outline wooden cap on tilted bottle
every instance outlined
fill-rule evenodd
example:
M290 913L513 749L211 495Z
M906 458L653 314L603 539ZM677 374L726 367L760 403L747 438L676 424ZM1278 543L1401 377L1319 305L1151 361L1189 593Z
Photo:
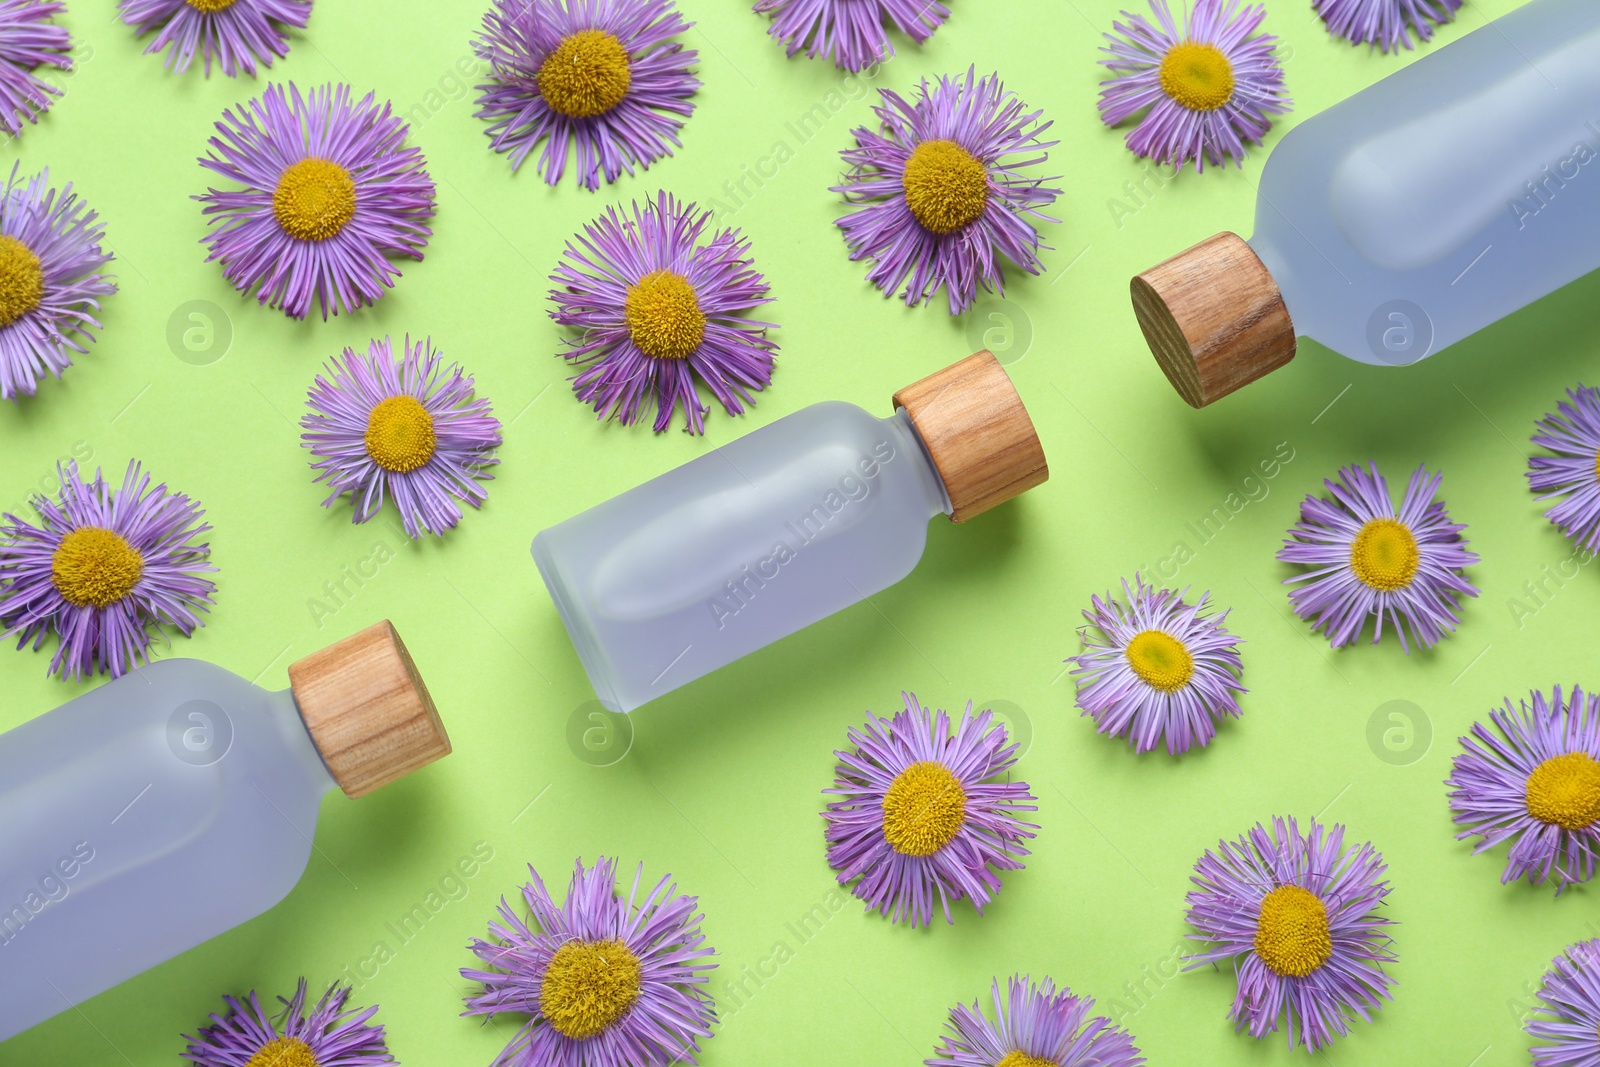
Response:
M906 409L942 480L952 504L951 521L962 522L1048 480L1048 470L1043 450L1033 425L1011 380L991 352L981 351L897 391L893 396L894 407Z
M1229 231L1213 236L1132 278L1132 303L1146 341L1169 380L1188 404L1199 409L1289 362L1297 351L1294 329L1276 282L1247 242Z
M305 725L332 775L347 795L361 797L450 753L452 747L434 704L410 656L391 623L385 620L289 665L291 689Z

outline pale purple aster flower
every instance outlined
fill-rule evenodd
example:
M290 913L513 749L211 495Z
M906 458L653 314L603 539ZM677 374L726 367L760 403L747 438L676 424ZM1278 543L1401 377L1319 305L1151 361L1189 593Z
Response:
M49 20L66 7L63 3L34 0L0 0L0 130L14 137L20 135L24 121L37 124L38 116L50 108L53 97L61 95L61 90L35 75L34 71L43 64L70 71L72 64L67 54L72 45L68 31Z
M557 185L565 171L570 148L579 185L591 190L616 180L624 170L645 169L680 145L678 131L694 109L689 99L701 84L691 73L698 54L673 39L693 26L680 15L670 0L493 0L474 50L490 67L489 80L479 85L477 117L491 121L487 133L496 152L509 152L514 171L542 140L545 144L538 163L548 184Z
M1555 456L1532 456L1527 476L1540 501L1560 500L1546 512L1547 518L1584 551L1600 553L1600 389L1580 385L1567 391L1567 400L1558 403L1557 412L1540 419L1531 442L1555 452Z
M68 184L58 191L49 185L47 170L24 181L19 180L19 164L14 164L0 199L0 400L35 395L39 381L47 374L58 378L72 362L69 352L84 353L100 324L92 314L100 309L100 299L117 291L111 277L99 270L113 258L102 248L103 226Z
M785 45L789 58L804 50L809 57L825 56L842 69L859 72L896 54L885 29L887 22L919 44L930 38L949 16L949 10L936 0L756 0L754 12L774 15L768 34Z
M1077 702L1084 714L1094 717L1099 733L1124 738L1139 753L1150 751L1164 738L1167 751L1174 756L1211 742L1223 717L1241 715L1236 696L1247 691L1238 683L1242 666L1238 651L1240 640L1222 625L1229 611L1214 615L1205 611L1210 594L1205 592L1193 605L1186 602L1187 588L1181 593L1147 586L1138 574L1132 589L1124 578L1120 602L1112 593L1092 598L1091 607L1083 612L1089 625L1079 630L1085 652L1067 659L1078 682Z
M196 54L201 56L207 77L215 58L223 74L230 77L240 73L255 75L258 67L270 67L274 59L288 55L288 29L304 29L311 13L311 0L118 0L121 19L140 35L159 31L144 51L148 55L170 49L165 65L179 73L187 72Z
M1147 1063L1128 1033L1105 1016L1091 1015L1094 1005L1092 998L1074 996L1065 986L1058 993L1051 978L1037 984L1022 975L1009 978L1004 995L997 978L992 985L993 1019L985 1015L979 1003L952 1007L940 1049L924 1063L930 1067L1140 1067Z
M1191 880L1198 888L1187 893L1187 921L1200 933L1187 935L1211 947L1189 957L1189 968L1229 961L1236 974L1237 992L1229 1014L1238 1029L1258 1039L1285 1027L1290 1048L1300 1042L1312 1053L1348 1031L1352 1016L1369 1022L1394 983L1381 964L1395 962L1387 929L1393 922L1377 913L1389 891L1384 858L1367 843L1345 849L1343 826L1323 827L1314 818L1303 835L1292 818L1273 818L1270 831L1259 823L1236 842L1221 842L1198 860Z
M951 315L970 307L980 285L987 291L1003 293L1002 260L1035 275L1040 271L1038 252L1045 248L1031 220L1055 222L1042 212L1061 192L1026 172L1047 162L1047 150L1058 142L1039 140L1051 124L1003 87L997 73L979 79L971 68L965 76L921 82L914 100L880 89L881 103L873 109L881 128L858 127L851 133L857 145L840 153L848 168L843 184L832 187L847 203L864 205L838 219L853 261L871 260L867 279L890 297L904 285L904 301L912 307L946 289Z
M480 508L488 495L480 482L493 479L487 468L499 462L492 452L501 444L500 426L487 399L474 395L474 380L455 362L447 366L428 338L413 344L407 336L397 359L390 337L372 341L364 355L348 347L317 376L306 401L310 412L301 418L303 444L316 457L311 466L332 489L324 507L349 494L357 524L371 520L387 497L392 498L410 537L417 540L425 532L441 536L463 517L458 501Z
M227 1015L210 1014L212 1025L185 1039L190 1043L181 1057L201 1067L244 1067L251 1064L311 1065L318 1067L376 1067L397 1063L387 1049L383 1024L370 1024L379 1007L344 1009L352 989L333 985L307 1012L307 981L301 978L292 999L278 998L284 1008L269 1015L253 990L244 1001L226 995Z
M909 921L913 927L930 925L936 898L947 922L953 922L949 904L970 897L979 914L1001 886L999 871L1022 869L1023 843L1038 827L1020 820L1019 813L1036 810L1027 782L1008 780L1017 758L1017 747L989 709L973 716L971 703L954 726L947 712L921 706L913 694L903 693L905 709L886 721L869 712L865 727L848 731L852 750L835 752L839 762L825 813L827 857L839 883L893 922Z
M1540 1013L1526 1020L1524 1026L1530 1036L1550 1043L1532 1046L1530 1050L1534 1067L1593 1067L1600 1062L1600 940L1591 939L1572 945L1553 961L1536 994Z
M1383 52L1413 47L1412 33L1422 42L1430 41L1435 25L1452 21L1464 0L1312 0L1312 5L1331 33L1355 43L1377 44Z
M1372 463L1365 470L1355 464L1341 469L1336 480L1323 482L1332 499L1308 495L1277 559L1310 568L1283 583L1300 586L1289 593L1295 613L1325 632L1336 649L1359 639L1369 617L1375 620L1373 642L1380 641L1386 617L1407 652L1407 632L1424 647L1432 646L1452 632L1459 621L1458 601L1479 595L1461 571L1480 560L1461 535L1464 525L1451 522L1443 504L1433 498L1443 477L1420 467L1411 477L1398 512L1394 508L1386 481Z
M777 344L765 335L776 324L744 318L744 313L771 302L768 285L749 259L749 243L736 228L707 233L712 215L661 191L654 200L620 211L613 206L566 245L564 259L551 277L552 319L583 332L561 355L571 364L583 368L572 380L576 396L594 407L599 419L615 418L625 426L640 420L653 400L655 406L654 431L665 430L680 407L689 433L702 434L709 407L701 403L696 384L702 382L729 415L737 415L770 383Z
M1525 877L1531 885L1553 880L1558 894L1568 886L1592 879L1600 849L1600 697L1574 686L1566 700L1558 685L1549 698L1537 690L1514 708L1509 700L1460 740L1465 751L1454 758L1447 784L1452 787L1449 802L1454 821L1463 828L1457 839L1479 838L1474 854L1512 842L1501 884Z
M375 303L400 274L388 255L420 259L431 233L426 223L434 214L435 190L418 149L403 147L410 127L370 93L357 102L349 85L323 86L304 94L292 82L286 91L275 84L239 111L227 110L209 143L214 153L199 160L204 167L246 188L236 191L211 190L197 197L214 229L205 240L209 247L208 261L221 261L227 279L244 294L259 289L258 301L303 320L317 302L324 317Z
M1099 109L1104 124L1114 127L1137 115L1142 116L1126 136L1127 147L1139 156L1178 168L1193 160L1198 173L1207 161L1218 166L1230 159L1241 166L1247 144L1260 142L1271 126L1270 115L1286 113L1292 105L1283 88L1283 72L1273 52L1277 39L1271 35L1254 35L1265 15L1264 6L1239 6L1238 0L1198 0L1181 27L1164 0L1149 0L1155 23L1140 15L1122 11L1127 22L1113 22L1114 34L1104 34L1110 46L1100 49L1110 57L1099 61L1116 76L1101 82Z
M19 650L31 640L36 651L54 633L59 643L48 672L73 680L104 671L117 678L147 660L147 650L164 626L187 636L203 624L198 614L209 609L216 586L202 575L217 569L209 563L209 544L197 541L212 528L199 521L205 512L187 496L156 485L131 462L120 488L112 487L97 470L92 482L81 479L75 461L58 468L61 490L57 502L37 495L32 502L40 517L39 525L7 513L0 528L0 621L6 636L19 635Z
M713 950L706 945L696 898L680 894L667 876L641 897L643 870L641 865L626 896L618 892L615 862L601 856L591 869L578 860L564 906L555 904L534 868L522 892L530 916L525 920L502 897L497 920L489 923L490 940L474 939L469 947L487 969L461 969L464 979L482 984L482 990L465 998L467 1015L522 1014L530 1017L494 1062L494 1067L663 1067L676 1063L695 1064L701 1041L709 1039L716 1016L708 986Z

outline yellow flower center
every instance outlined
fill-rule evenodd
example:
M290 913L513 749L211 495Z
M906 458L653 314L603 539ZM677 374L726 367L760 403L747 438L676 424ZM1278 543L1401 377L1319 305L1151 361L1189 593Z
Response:
M1193 656L1181 641L1161 630L1145 630L1135 635L1126 646L1125 655L1132 670L1148 685L1163 692L1173 692L1187 685L1194 672Z
M882 802L884 836L889 845L904 856L924 857L936 853L953 839L964 824L966 795L959 781L947 767L937 761L924 761L910 765L898 774L889 787Z
M1572 831L1587 828L1600 819L1600 762L1581 752L1571 752L1548 759L1538 765L1529 776L1525 788L1525 804L1530 815L1544 823Z
M298 161L284 170L273 195L273 213L284 232L294 238L306 241L322 241L337 235L353 219L357 199L355 182L347 169L329 160L313 157Z
M542 62L537 73L539 92L551 109L569 118L589 118L608 112L623 100L631 85L632 76L629 56L625 47L615 35L598 29L585 29L567 36Z
M311 1047L301 1039L293 1037L276 1037L264 1045L246 1062L245 1067L320 1067ZM193 4L195 0L188 0Z
M641 962L620 940L589 942L573 940L563 944L554 954L542 980L540 990L540 1013L559 1034L574 1039L587 1039L604 1032L624 1015L640 994Z
M1305 978L1323 965L1333 955L1330 928L1324 903L1313 893L1297 885L1284 885L1273 890L1262 900L1253 947L1256 954L1273 973L1281 977Z
M1380 591L1394 591L1407 587L1415 576L1420 565L1420 555L1415 537L1405 524L1393 518L1375 518L1365 523L1351 545L1351 568L1357 578L1370 588Z
M1172 47L1163 58L1159 72L1161 87L1168 96L1183 107L1197 111L1211 111L1222 107L1231 100L1235 85L1232 64L1226 55L1214 45L1201 42L1185 41Z
M433 418L419 400L409 394L385 398L373 407L364 437L364 441L369 457L384 470L395 473L406 473L420 468L434 456L437 441Z
M9 235L0 235L0 327L6 327L38 307L44 295L44 278L40 258L18 239Z
M929 140L918 144L905 164L902 182L907 206L917 222L933 234L948 234L966 226L982 214L988 202L988 173L983 163L959 145L950 140Z
M74 529L63 537L52 557L52 582L61 596L72 606L103 608L119 601L130 593L142 577L144 562L141 554L120 535L108 529L84 526Z
M224 10L232 6L237 0L186 0L189 6L202 13L213 13Z
M1060 1067L1055 1061L1039 1057L1032 1056L1020 1050L1012 1050L997 1062L996 1067Z
M628 290L624 305L624 317L634 344L647 355L663 359L685 358L696 350L703 339L706 321L693 286L681 275L669 270L658 270L647 274Z

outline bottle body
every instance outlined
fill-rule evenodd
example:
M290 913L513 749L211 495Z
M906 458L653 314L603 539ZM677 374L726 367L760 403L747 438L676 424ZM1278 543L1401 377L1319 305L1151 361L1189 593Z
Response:
M1281 291L1296 332L1361 362L1397 365L1418 361L1600 266L1600 248L1591 237L1600 225L1600 9L1588 0L1535 0L1385 78L1288 132L1264 166L1252 245Z
M614 711L627 711L888 587L910 572L922 555L928 520L952 507L915 429L903 411L883 420L845 402L811 405L540 533L532 544L534 558L600 700Z
M289 892L307 866L321 796L335 787L289 693L269 693L215 666L191 660L166 660L149 665L0 735L0 1041L267 910Z

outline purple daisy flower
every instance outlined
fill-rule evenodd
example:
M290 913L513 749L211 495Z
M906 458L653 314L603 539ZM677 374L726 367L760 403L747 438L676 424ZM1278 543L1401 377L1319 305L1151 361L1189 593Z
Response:
M1558 403L1557 412L1539 420L1533 443L1557 453L1553 456L1532 456L1527 476L1540 501L1560 499L1547 513L1547 518L1580 547L1592 553L1600 550L1600 389L1580 385L1567 391L1567 400Z
M239 1067L250 1064L309 1065L320 1067L375 1067L396 1063L387 1048L383 1025L369 1025L379 1008L344 1009L351 988L332 986L307 1013L307 981L300 978L293 1000L278 997L284 1008L270 1018L253 990L243 1002L229 995L223 998L228 1007L227 1015L210 1014L212 1025L185 1039L190 1045L180 1056L201 1067Z
M1139 753L1150 751L1164 738L1168 753L1176 755L1210 743L1223 716L1239 717L1237 694L1248 692L1238 683L1242 664L1237 650L1240 640L1222 626L1228 611L1212 616L1205 611L1210 594L1205 592L1193 606L1186 602L1187 588L1181 593L1149 587L1138 574L1132 589L1124 578L1122 602L1111 593L1092 599L1092 607L1082 612L1090 624L1079 632L1086 651L1067 660L1078 683L1077 702L1084 714L1094 717L1099 733L1125 738Z
M39 115L48 110L52 103L51 97L60 96L62 91L32 73L43 64L70 71L72 64L67 54L72 44L66 28L54 24L49 20L66 6L62 3L33 0L0 0L0 129L14 137L20 135L24 122L37 123Z
M617 892L616 863L601 857L591 869L578 860L564 907L555 905L536 871L522 891L531 919L521 919L503 897L489 929L492 940L475 939L469 947L488 970L462 969L462 977L483 985L483 991L466 998L467 1015L525 1014L531 1017L494 1062L494 1067L665 1067L670 1063L695 1063L701 1040L710 1038L716 1011L707 988L712 950L705 945L696 898L682 895L666 876L640 900L642 864L625 899Z
M935 0L756 0L754 12L774 15L768 33L785 44L789 58L804 50L809 57L825 56L843 70L858 71L891 58L895 52L884 29L887 22L919 44L927 40L947 19L950 11Z
M1474 854L1512 841L1501 884L1526 877L1531 885L1554 879L1558 895L1568 885L1588 881L1593 876L1600 847L1600 698L1575 686L1565 701L1558 685L1549 698L1536 690L1515 709L1509 700L1490 714L1489 723L1474 723L1471 734L1460 739L1465 751L1454 759L1446 784L1452 786L1449 801L1455 823L1464 827L1457 839L1479 838Z
M1294 612L1327 634L1334 648L1357 641L1369 616L1375 620L1373 643L1380 641L1386 617L1407 652L1407 632L1424 647L1432 647L1458 625L1458 601L1479 593L1463 576L1461 569L1480 561L1461 535L1464 525L1451 522L1443 504L1433 498L1443 476L1419 467L1410 480L1398 512L1394 509L1386 481L1373 463L1365 470L1353 465L1341 469L1336 481L1323 481L1333 499L1306 496L1299 519L1276 558L1312 568L1284 581L1285 586L1305 583L1289 593Z
M100 325L92 314L100 308L100 298L117 291L110 276L99 271L113 257L102 249L103 227L68 184L59 191L49 186L47 170L21 183L18 178L20 163L14 165L0 198L0 400L35 395L38 383L47 373L58 378L72 362L68 351L82 354Z
M103 670L117 678L143 662L160 626L171 626L186 637L203 624L198 614L209 608L216 585L201 575L217 570L209 561L209 544L195 542L212 528L199 521L205 512L185 494L170 492L164 484L151 488L151 478L131 462L120 488L113 488L98 471L92 481L83 481L73 461L57 469L62 488L56 503L37 495L32 502L40 514L40 526L7 513L0 528L0 625L7 627L4 636L19 635L19 650L31 640L36 651L53 632L60 640L48 671L73 681Z
M1536 994L1543 1017L1537 1015L1525 1021L1525 1029L1532 1038L1548 1041L1547 1045L1535 1045L1530 1050L1534 1067L1591 1067L1600 1061L1600 940L1589 940L1568 947L1562 955L1553 960Z
M1021 869L1028 851L1022 844L1038 827L1020 820L1018 813L1037 810L1026 782L1001 780L1016 764L1017 748L990 710L973 716L971 702L955 726L945 711L921 707L913 694L902 693L906 708L888 721L869 713L865 728L848 732L852 751L838 751L835 785L823 793L839 798L828 803L824 814L829 861L841 885L851 885L852 893L892 921L926 927L932 920L936 895L948 924L951 902L970 897L978 913L1000 888L999 871Z
M831 188L848 203L866 205L838 219L853 261L873 260L867 279L888 296L905 286L904 301L914 307L946 287L951 315L970 307L980 284L986 291L1003 292L1002 259L1032 274L1039 274L1040 238L1030 219L1057 221L1042 212L1061 192L1042 183L1055 179L1030 177L1025 172L1048 161L1047 149L1058 143L1039 139L1051 124L1002 86L998 73L979 79L971 68L965 76L921 82L914 102L888 90L880 90L881 104L873 108L881 129L859 127L852 132L857 145L840 153L848 168L843 184Z
M1271 126L1270 115L1286 113L1293 105L1283 89L1283 72L1273 52L1277 39L1271 35L1253 35L1265 16L1264 6L1239 6L1238 0L1198 0L1181 28L1164 0L1149 0L1158 25L1132 12L1121 12L1127 23L1115 22L1101 63L1116 76L1101 83L1099 110L1105 125L1114 127L1142 112L1137 125L1126 136L1127 147L1139 156L1178 168L1193 160L1198 173L1207 161L1218 166L1230 159L1240 166L1248 143L1259 143Z
M776 324L746 319L743 313L771 302L764 277L753 269L748 242L735 228L716 231L703 242L712 215L662 192L641 208L636 201L626 213L612 207L566 246L564 259L551 278L552 319L584 332L562 355L569 363L584 368L573 379L574 394L594 407L600 420L615 417L624 425L635 423L653 398L656 409L653 430L665 431L680 406L690 434L703 433L708 406L701 404L695 383L703 383L729 415L737 415L770 383L777 344L765 336Z
M488 495L480 482L493 479L486 469L500 461L491 453L501 444L500 426L487 399L474 396L474 380L455 362L447 366L428 338L413 345L407 337L397 360L389 337L372 341L364 356L349 347L317 376L306 401L311 412L301 418L302 442L317 459L311 465L333 490L323 506L327 507L348 493L354 508L353 522L368 522L382 506L386 495L394 500L409 537L419 539L424 531L441 536L458 523L463 514L458 501L480 508Z
M1433 27L1453 20L1464 0L1312 0L1312 5L1331 33L1355 43L1377 44L1383 52L1413 47L1412 33L1423 43L1432 38Z
M1231 960L1237 977L1237 993L1228 1017L1258 1039L1285 1025L1290 1048L1301 1042L1313 1052L1347 1032L1352 1015L1368 1022L1394 983L1381 964L1396 961L1386 929L1393 922L1376 913L1389 891L1383 857L1368 844L1343 848L1344 827L1325 829L1313 819L1303 836L1293 819L1273 818L1271 831L1258 823L1246 836L1204 853L1190 879L1198 888L1187 893L1187 921L1200 932L1188 936L1212 947L1189 957L1189 968Z
M549 185L557 184L565 171L570 146L579 183L590 191L615 180L625 170L645 169L680 145L677 132L694 109L689 99L701 84L691 72L698 54L672 39L692 27L668 0L495 0L474 47L478 57L490 66L489 80L479 86L479 118L491 120L487 133L496 152L509 152L514 171L542 140L546 144L538 163Z
M984 1014L979 1003L952 1007L943 1042L935 1056L924 1061L927 1067L1141 1067L1146 1061L1127 1032L1104 1016L1091 1016L1094 1000L1073 995L1066 987L1057 992L1049 977L1037 985L1023 975L1009 978L1004 996L997 978L992 985L993 1021Z
M215 154L199 160L204 167L245 187L229 193L213 189L198 197L210 224L219 225L208 237L209 261L221 261L227 279L246 295L259 288L258 301L303 320L316 300L324 317L375 303L400 274L387 255L421 258L431 232L426 223L433 216L436 192L419 149L402 147L410 127L370 93L354 103L349 85L323 86L304 95L292 82L286 91L275 84L237 113L228 109L209 142Z
M274 59L288 55L288 28L304 29L311 13L311 0L118 0L122 20L140 35L159 31L144 51L148 56L170 48L165 65L181 74L188 70L197 52L202 58L207 77L215 57L224 75L257 74L257 66L270 67Z

